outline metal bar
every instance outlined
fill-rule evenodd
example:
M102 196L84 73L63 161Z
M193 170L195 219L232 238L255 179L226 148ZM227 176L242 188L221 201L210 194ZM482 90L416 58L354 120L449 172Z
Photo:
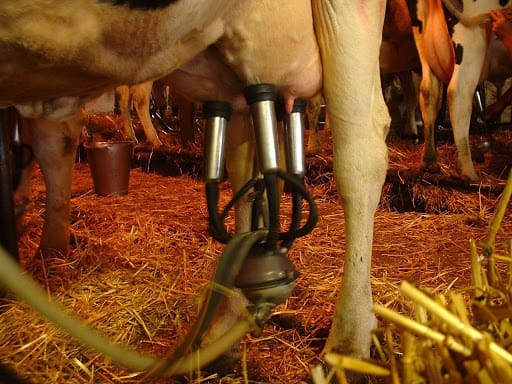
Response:
M0 218L0 242L4 247L15 259L19 261L17 238L16 221L14 208L13 191L12 152L10 144L9 129L9 123L13 121L9 117L10 112L7 108L0 110Z

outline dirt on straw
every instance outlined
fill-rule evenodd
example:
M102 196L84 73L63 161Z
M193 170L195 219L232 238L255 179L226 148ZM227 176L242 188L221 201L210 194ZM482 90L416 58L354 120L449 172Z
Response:
M71 223L73 235L71 254L58 258L41 260L33 257L39 239L45 207L45 192L41 174L36 167L29 203L20 226L20 251L22 266L44 286L54 299L113 339L153 355L163 355L182 340L197 312L200 301L223 247L211 239L207 231L207 214L202 181L198 178L200 163L197 148L183 154L168 148L161 153L138 152L131 172L128 196L100 197L95 194L87 163L77 163L73 183ZM484 163L478 165L483 180L478 186L461 183L447 186L444 180L416 171L421 147L396 138L390 140L390 170L379 209L376 215L372 282L375 301L406 314L412 310L398 297L397 286L403 279L427 287L437 294L471 285L468 239L483 240L511 160L502 154L486 154ZM301 274L291 297L277 309L259 338L247 336L241 343L242 359L231 373L176 380L160 379L150 383L194 382L198 383L299 383L308 381L311 366L317 365L331 323L337 290L342 279L345 243L343 215L332 179L332 154L329 149L330 135L323 131L325 147L321 153L309 158L308 184L318 206L321 217L313 233L296 241L289 256ZM5 298L1 303L0 324L0 359L33 383L139 383L141 375L114 364L96 352L83 347L21 302ZM446 181L455 174L453 145L445 143L439 147ZM159 156L176 165L179 175L172 177L149 171ZM512 225L509 209L496 243L501 244L512 237ZM497 141L510 148L510 130L495 133ZM231 192L226 182L221 202L226 203ZM290 197L284 195L283 212L290 212ZM228 225L232 231L233 218L228 218Z

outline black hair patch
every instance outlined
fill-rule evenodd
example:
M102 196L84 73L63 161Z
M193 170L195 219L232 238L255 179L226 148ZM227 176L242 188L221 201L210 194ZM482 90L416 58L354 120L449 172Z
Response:
M423 32L423 23L418 19L417 14L417 0L408 0L406 3L408 8L411 19L412 25L413 27L417 27L420 34L424 33Z
M459 65L462 63L463 57L463 52L464 50L462 45L460 44L454 44L455 62L458 66Z
M143 10L151 10L164 8L170 5L178 2L180 0L99 0L100 2L105 3L109 3L114 6L127 6L132 9Z

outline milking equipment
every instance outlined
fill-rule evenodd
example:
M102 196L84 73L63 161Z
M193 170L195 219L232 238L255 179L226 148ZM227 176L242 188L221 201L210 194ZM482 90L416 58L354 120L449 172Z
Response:
M254 176L238 191L224 208L219 212L219 184L223 181L224 159L227 126L231 113L231 106L226 102L214 101L205 103L203 113L206 119L204 152L205 158L204 178L209 217L209 228L213 237L219 241L227 244L219 260L206 298L195 323L186 338L171 356L162 358L139 353L125 346L114 343L69 313L56 301L50 300L42 287L25 274L17 262L0 246L0 281L19 297L83 344L93 348L126 367L155 376L187 375L198 370L216 359L249 332L258 335L270 316L274 307L284 302L292 292L299 273L288 258L287 254L294 240L309 233L315 226L318 216L314 201L304 186L304 172L305 166L303 137L305 101L296 99L292 113L285 117L286 172L282 168L280 162L275 105L277 100L275 86L268 84L258 84L248 87L244 92L252 113L256 153ZM222 336L206 345L201 344L202 337L210 326L215 314L221 311L220 303L234 292L235 288L239 288L250 302L236 323ZM230 234L223 223L234 204L250 197L252 205L251 231L239 234ZM282 232L280 228L280 195L279 179L289 184L292 192L292 210L289 228ZM302 219L303 200L308 204L308 218Z
M276 88L270 84L256 84L246 88L244 94L251 109L256 147L256 164L254 177L243 186L220 213L218 208L219 194L219 185L223 180L224 158L224 147L228 120L232 109L228 103L215 101L205 103L203 110L206 119L205 134L205 170L204 177L209 217L209 226L212 236L219 241L229 243L219 262L214 282L229 288L239 287L251 304L251 309L257 323L262 326L269 316L272 308L281 303L291 294L298 272L286 256L294 239L305 235L313 229L317 220L317 210L312 198L305 188L303 179L305 167L304 146L303 142L305 101L300 99L295 101L292 112L285 119L286 172L281 168L275 105L276 101ZM224 221L230 209L241 199L247 199L249 194L253 203L251 226L251 233L236 236L229 234L224 225ZM280 232L280 198L278 178L286 181L292 189L292 214L290 227L286 232ZM210 308L205 309L205 318L208 319L223 295L217 291L210 296ZM303 199L308 203L309 213L304 225L300 227L302 215L301 209ZM244 244L243 251L229 246L234 241ZM266 208L262 196L266 195Z

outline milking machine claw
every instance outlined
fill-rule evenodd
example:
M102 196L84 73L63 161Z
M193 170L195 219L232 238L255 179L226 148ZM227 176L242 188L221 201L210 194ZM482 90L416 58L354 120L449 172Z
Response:
M254 320L257 330L252 333L259 333L265 322L270 318L273 308L282 303L290 296L299 273L287 257L288 252L294 239L305 235L313 229L317 220L317 211L313 199L304 186L304 175L305 163L303 138L305 122L304 114L306 104L304 100L296 99L292 113L288 114L285 120L284 131L286 151L286 172L282 171L279 162L278 138L275 106L276 90L272 84L257 84L246 88L245 94L247 101L251 108L258 161L254 178L247 182L220 213L218 208L219 194L219 183L223 180L224 158L224 147L227 125L231 112L231 104L220 101L211 101L204 104L203 112L206 119L204 155L205 160L204 175L209 216L209 229L214 238L228 244L220 260L213 282L228 289L239 288L250 302L247 308ZM254 193L267 196L267 205L263 207L260 199L254 199L252 224L251 232L234 236L228 233L224 224L227 214L237 201ZM292 218L288 231L280 232L279 215L280 199L278 179L286 181L292 187ZM198 332L199 338L212 317L221 298L222 294L212 291L207 308L202 315L203 323ZM303 199L307 202L309 207L309 214L301 228L302 208Z
M245 296L252 304L253 315L257 325L263 327L264 323L268 320L274 307L284 302L290 295L294 288L295 282L299 274L286 255L286 250L282 249L275 251L267 251L262 243L255 245L245 259L239 272L235 280L235 286L243 292Z

